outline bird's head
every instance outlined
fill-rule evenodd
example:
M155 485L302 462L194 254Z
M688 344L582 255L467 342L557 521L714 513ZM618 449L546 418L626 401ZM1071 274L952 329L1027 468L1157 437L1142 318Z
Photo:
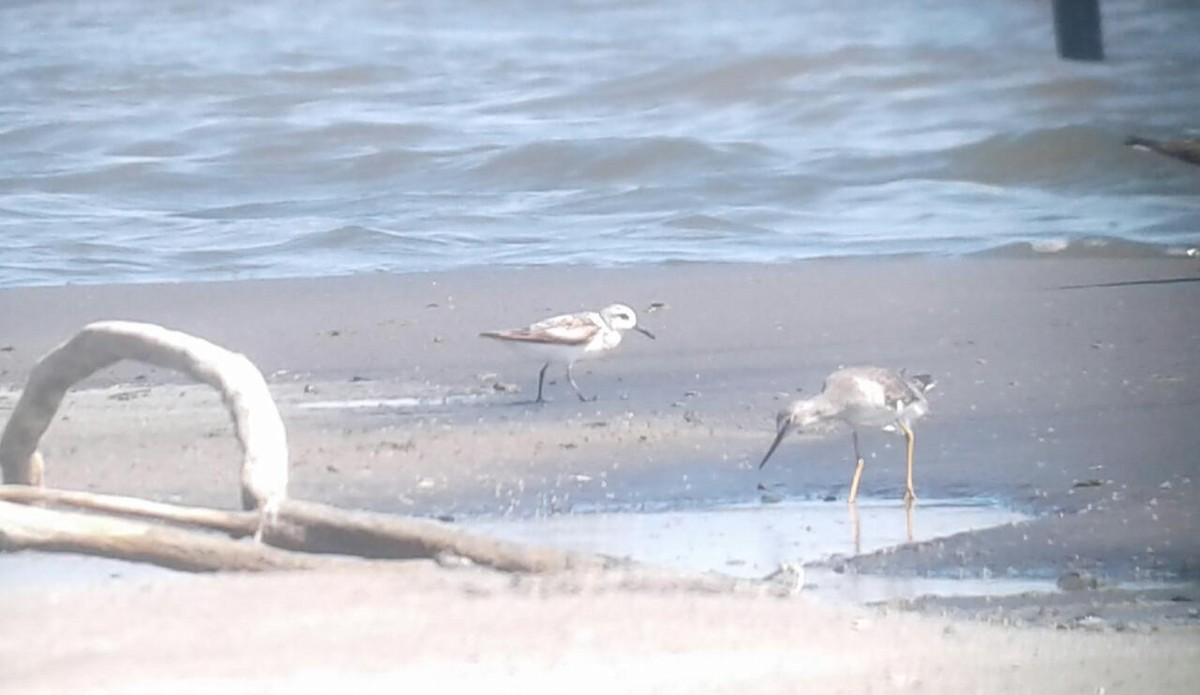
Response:
M623 304L613 304L601 310L600 314L610 327L617 330L635 330L654 340L655 336L645 329L638 326L636 314L632 308Z
M781 428L803 432L819 429L818 425L825 421L823 412L816 400L799 400L780 410L776 415L777 430Z
M760 464L760 469L764 466L778 446L790 431L797 430L802 432L817 424L821 419L816 404L809 400L801 400L779 410L776 416L776 424L777 432L776 437Z

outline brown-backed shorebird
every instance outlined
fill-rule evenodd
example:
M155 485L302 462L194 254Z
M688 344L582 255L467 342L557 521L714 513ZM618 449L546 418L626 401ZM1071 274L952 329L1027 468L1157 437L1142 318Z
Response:
M483 332L480 336L498 340L528 354L539 357L544 363L539 375L537 402L543 402L543 387L546 370L552 363L565 364L568 381L581 401L589 400L581 392L572 375L573 363L582 358L600 356L613 350L621 343L623 330L635 330L653 339L654 335L637 325L637 318L633 309L623 304L613 304L597 312L584 312L551 317L519 329Z

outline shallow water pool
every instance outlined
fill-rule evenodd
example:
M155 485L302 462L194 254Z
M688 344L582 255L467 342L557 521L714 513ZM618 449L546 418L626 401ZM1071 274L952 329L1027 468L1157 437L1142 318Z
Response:
M479 518L461 521L468 528L497 538L615 556L689 572L717 572L742 578L762 578L786 564L803 565L839 555L847 556L1030 519L988 498L923 499L909 511L900 500L861 499L853 511L842 501L786 500L776 503L740 503L671 511L574 513L529 519ZM805 573L805 591L831 600L861 603L926 595L995 595L1054 590L1053 581L1022 578L940 578L842 574L823 567L809 567Z

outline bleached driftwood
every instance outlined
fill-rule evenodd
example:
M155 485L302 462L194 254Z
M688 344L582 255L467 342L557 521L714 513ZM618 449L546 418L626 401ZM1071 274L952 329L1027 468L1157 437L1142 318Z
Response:
M236 537L247 536L256 532L259 524L260 515L252 510L242 512L158 502L132 497L22 485L0 485L0 500L22 504L49 505L73 509L202 528L227 534Z
M234 570L251 571L316 568L349 562L346 558L307 555L271 547L260 543L240 542L217 536L123 519L44 509L0 501L0 550L33 550L82 553L117 559L151 563L179 570L196 571Z
M285 427L261 373L249 359L200 338L152 324L123 321L103 321L86 325L78 334L43 357L34 368L0 439L0 466L4 482L40 486L43 481L42 461L36 447L57 411L69 387L98 370L127 358L180 371L218 391L230 413L243 454L241 480L243 507L272 511L287 495L288 459Z
M603 566L607 561L599 556L574 553L486 538L437 521L360 511L350 511L315 503L291 499L281 505L277 518L267 524L264 536L270 543L281 547L327 553L347 553L370 558L406 559L452 556L464 558L476 564L506 571L533 572L557 572L572 568Z
M405 559L461 557L475 564L501 570L539 573L602 565L606 562L600 557L516 544L482 537L440 522L375 513L344 510L321 504L286 499L262 526L262 538L268 544L291 550L382 559ZM247 536L259 530L260 517L255 513L180 506L120 496L19 486L0 486L0 506L7 502L48 504L200 527L237 536ZM39 549L94 553L94 548L82 535L74 545L64 542L53 511L39 510L44 513L35 519L43 525L40 538L58 534L55 545ZM207 568L221 564L221 548L229 548L230 556L226 569L240 569L244 543L209 536ZM153 542L161 539L155 535L134 546L122 546L128 552L120 558L164 564L150 551ZM65 513L63 524L73 531L80 528L76 520L79 514Z

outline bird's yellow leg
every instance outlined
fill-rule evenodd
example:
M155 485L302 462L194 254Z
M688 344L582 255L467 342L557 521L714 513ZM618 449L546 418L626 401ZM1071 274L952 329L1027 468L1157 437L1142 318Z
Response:
M861 458L858 459L855 471L852 480L850 493L848 499L848 503L852 505L856 503L857 493L861 476L864 466L864 462Z
M864 465L864 461L859 452L857 432L853 431L853 440L856 463L856 469L852 479L850 493L848 499L848 503L852 505L856 503L857 493Z
M911 428L905 423L898 423L906 438L906 479L905 502L910 504L916 500L913 481L914 434Z
M859 513L857 509L856 505L850 505L849 508L852 531L852 538L855 555L861 554L861 530Z
M914 522L913 503L905 503L906 525L907 542L912 542L914 537Z

